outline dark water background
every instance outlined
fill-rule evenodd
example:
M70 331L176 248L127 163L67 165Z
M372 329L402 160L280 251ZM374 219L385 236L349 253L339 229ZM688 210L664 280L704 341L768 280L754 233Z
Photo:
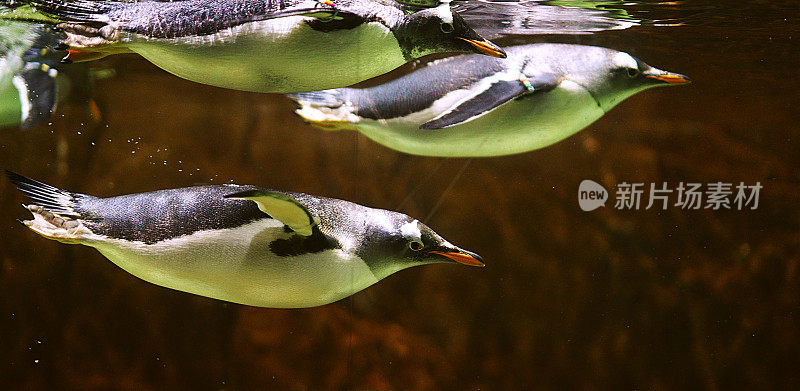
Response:
M79 104L63 104L52 124L24 132L9 128L0 131L0 166L77 192L106 196L207 183L235 182L342 198L370 206L395 209L423 219L430 214L429 225L456 244L482 254L488 265L482 269L437 264L405 270L350 298L316 309L274 310L232 304L154 286L124 272L89 247L65 245L39 237L14 221L29 215L19 206L24 200L6 179L0 182L0 383L11 389L546 389L797 389L800 385L800 220L797 142L800 135L798 6L794 1L704 1L636 4L621 7L650 24L590 35L538 36L537 41L595 44L629 52L656 67L690 75L694 85L647 91L629 99L586 130L550 148L516 156L472 160L412 157L391 151L353 133L328 133L309 127L291 113L294 104L284 97L219 89L179 79L134 56L108 57L95 66L116 70L116 77L96 81L95 92L106 122L94 123ZM576 187L586 178L612 188L619 182L762 182L760 207L753 211L615 210L580 211Z

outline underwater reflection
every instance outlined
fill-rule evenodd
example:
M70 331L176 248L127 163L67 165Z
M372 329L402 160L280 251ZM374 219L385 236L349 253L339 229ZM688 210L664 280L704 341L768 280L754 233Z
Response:
M462 157L506 155L530 151L551 145L583 129L625 99L641 91L654 87L688 84L689 78L654 68L623 52L592 46L560 44L532 44L506 48L508 59L494 59L471 55L459 56L436 61L412 73L378 86L362 89L350 88L290 95L301 107L296 112L311 124L326 130L356 130L380 144L399 151L417 155Z
M49 121L58 106L68 101L73 101L83 106L94 121L101 121L101 112L92 97L93 79L99 77L104 78L112 75L114 71L99 69L91 71L88 64L76 64L72 65L60 62L64 54L53 49L63 37L49 26L38 24L0 20L0 127L18 127L24 130Z
M66 82L55 66L60 58L52 55L45 47L57 43L59 38L52 30L45 26L4 21L0 20L0 82L0 126L18 126L23 129L28 129L49 119L55 109L60 96L64 96L63 88Z
M597 2L579 1L454 1L455 9L481 35L489 39L495 39L509 35L575 34L589 34L609 30L623 30L641 24L643 20L635 18L623 9L613 7L623 2L615 1L604 1L600 7Z
M616 1L598 3L582 1L513 2L461 1L425 8L414 7L394 2L385 4L368 0L353 0L333 2L297 0L266 5L259 2L246 2L241 6L203 1L192 3L194 8L186 9L186 2L148 2L120 3L23 0L16 2L0 1L0 19L30 21L56 26L63 33L61 43L68 51L62 52L72 62L92 61L112 54L138 53L159 67L182 78L219 87L258 92L301 92L348 86L388 72L408 61L430 54L445 53L477 53L497 57L504 56L499 47L487 40L510 36L519 37L546 34L588 34L610 30L628 29L645 21L631 15Z
M69 47L69 59L73 61L90 61L113 54L137 53L166 71L192 81L225 88L257 92L299 92L347 86L388 72L410 60L434 53L477 53L503 58L502 50L476 33L447 3L409 13L401 4L358 0L318 2L313 0L224 2L209 0L186 2L119 2L54 0L50 1L24 0L14 6L57 20L56 27L67 35L62 44Z

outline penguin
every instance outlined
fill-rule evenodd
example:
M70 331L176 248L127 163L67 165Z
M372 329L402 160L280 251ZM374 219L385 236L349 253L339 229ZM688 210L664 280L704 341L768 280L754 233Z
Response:
M56 109L59 94L60 74L53 64L58 62L49 55L50 51L44 46L46 41L57 40L54 34L45 27L4 21L0 21L0 127L13 126L26 130L48 120Z
M649 88L687 84L691 81L685 76L656 69L624 52L599 47L567 44L532 44L506 48L508 59L496 59L483 56L462 55L436 61L416 71L384 84L362 89L346 88L288 95L299 104L296 113L309 123L328 130L356 130L382 145L408 154L447 157L480 157L516 154L549 146L585 128L628 97Z
M117 53L137 53L166 71L192 81L225 88L256 92L301 92L348 86L385 73L411 60L433 53L464 52L500 57L506 56L501 48L475 33L447 3L434 7L416 10L392 1L356 0L237 0L184 0L165 2L155 1L21 0L45 14L62 22L56 26L68 35L63 42L70 52L66 59L73 61L90 60Z
M484 266L482 258L476 254L459 248L448 242L420 221L398 212L371 208L342 200L240 185L206 185L103 198L70 192L6 171L6 175L32 202L27 208L34 218L23 222L28 228L47 238L70 244L81 244L92 247L121 268L137 277L160 286L226 301L259 307L294 308L321 306L352 295L396 272L413 266L437 263L455 263L473 266Z

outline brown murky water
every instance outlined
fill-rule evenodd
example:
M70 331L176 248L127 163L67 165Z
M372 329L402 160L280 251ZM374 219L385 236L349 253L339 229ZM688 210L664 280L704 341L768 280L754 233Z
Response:
M415 157L394 152L353 133L328 133L309 127L292 114L293 104L282 96L239 92L200 85L169 75L136 56L109 57L96 65L116 70L116 77L96 81L95 92L106 122L95 124L79 104L63 105L52 124L24 132L9 128L0 132L0 166L70 190L101 196L230 181L334 197L429 218L428 224L452 242L482 254L488 266L482 269L437 264L403 271L350 298L323 307L299 310L277 310L241 306L158 287L125 273L91 248L65 245L39 237L15 222L28 216L20 206L24 199L7 180L0 181L0 381L12 389L541 389L564 388L661 389L800 388L800 321L800 217L797 143L800 138L798 8L791 1L708 1L628 6L631 14L680 26L644 25L589 35L536 36L535 41L588 43L624 50L657 67L687 74L695 81L691 86L647 91L627 100L587 129L549 148L515 156L472 160ZM610 206L586 213L578 207L577 188L583 179L592 179L612 190L617 183L742 182L763 185L758 210L618 210Z

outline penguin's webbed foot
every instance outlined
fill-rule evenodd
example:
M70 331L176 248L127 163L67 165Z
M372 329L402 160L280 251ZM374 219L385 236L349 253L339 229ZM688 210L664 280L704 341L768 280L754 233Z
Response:
M330 7L333 11L331 15L324 17L319 17L318 20L322 22L328 22L342 18L337 18L339 13L339 9L337 8L335 3L331 0L317 0L317 3L314 8L324 5L325 6Z
M328 131L342 131L355 130L355 127L351 124L347 122L339 121L317 121L305 119L304 121L310 125L323 130Z
M61 23L55 26L66 34L66 38L61 41L54 49L57 50L68 50L67 56L62 59L62 63L82 62L95 60L119 52L125 51L117 45L120 39L120 32L119 28L109 25L105 25L99 28L77 23Z
M56 240L63 243L72 244L79 243L85 233L91 233L80 221L54 213L39 205L28 205L24 207L32 213L34 220L26 220L21 222L35 232L49 239Z

